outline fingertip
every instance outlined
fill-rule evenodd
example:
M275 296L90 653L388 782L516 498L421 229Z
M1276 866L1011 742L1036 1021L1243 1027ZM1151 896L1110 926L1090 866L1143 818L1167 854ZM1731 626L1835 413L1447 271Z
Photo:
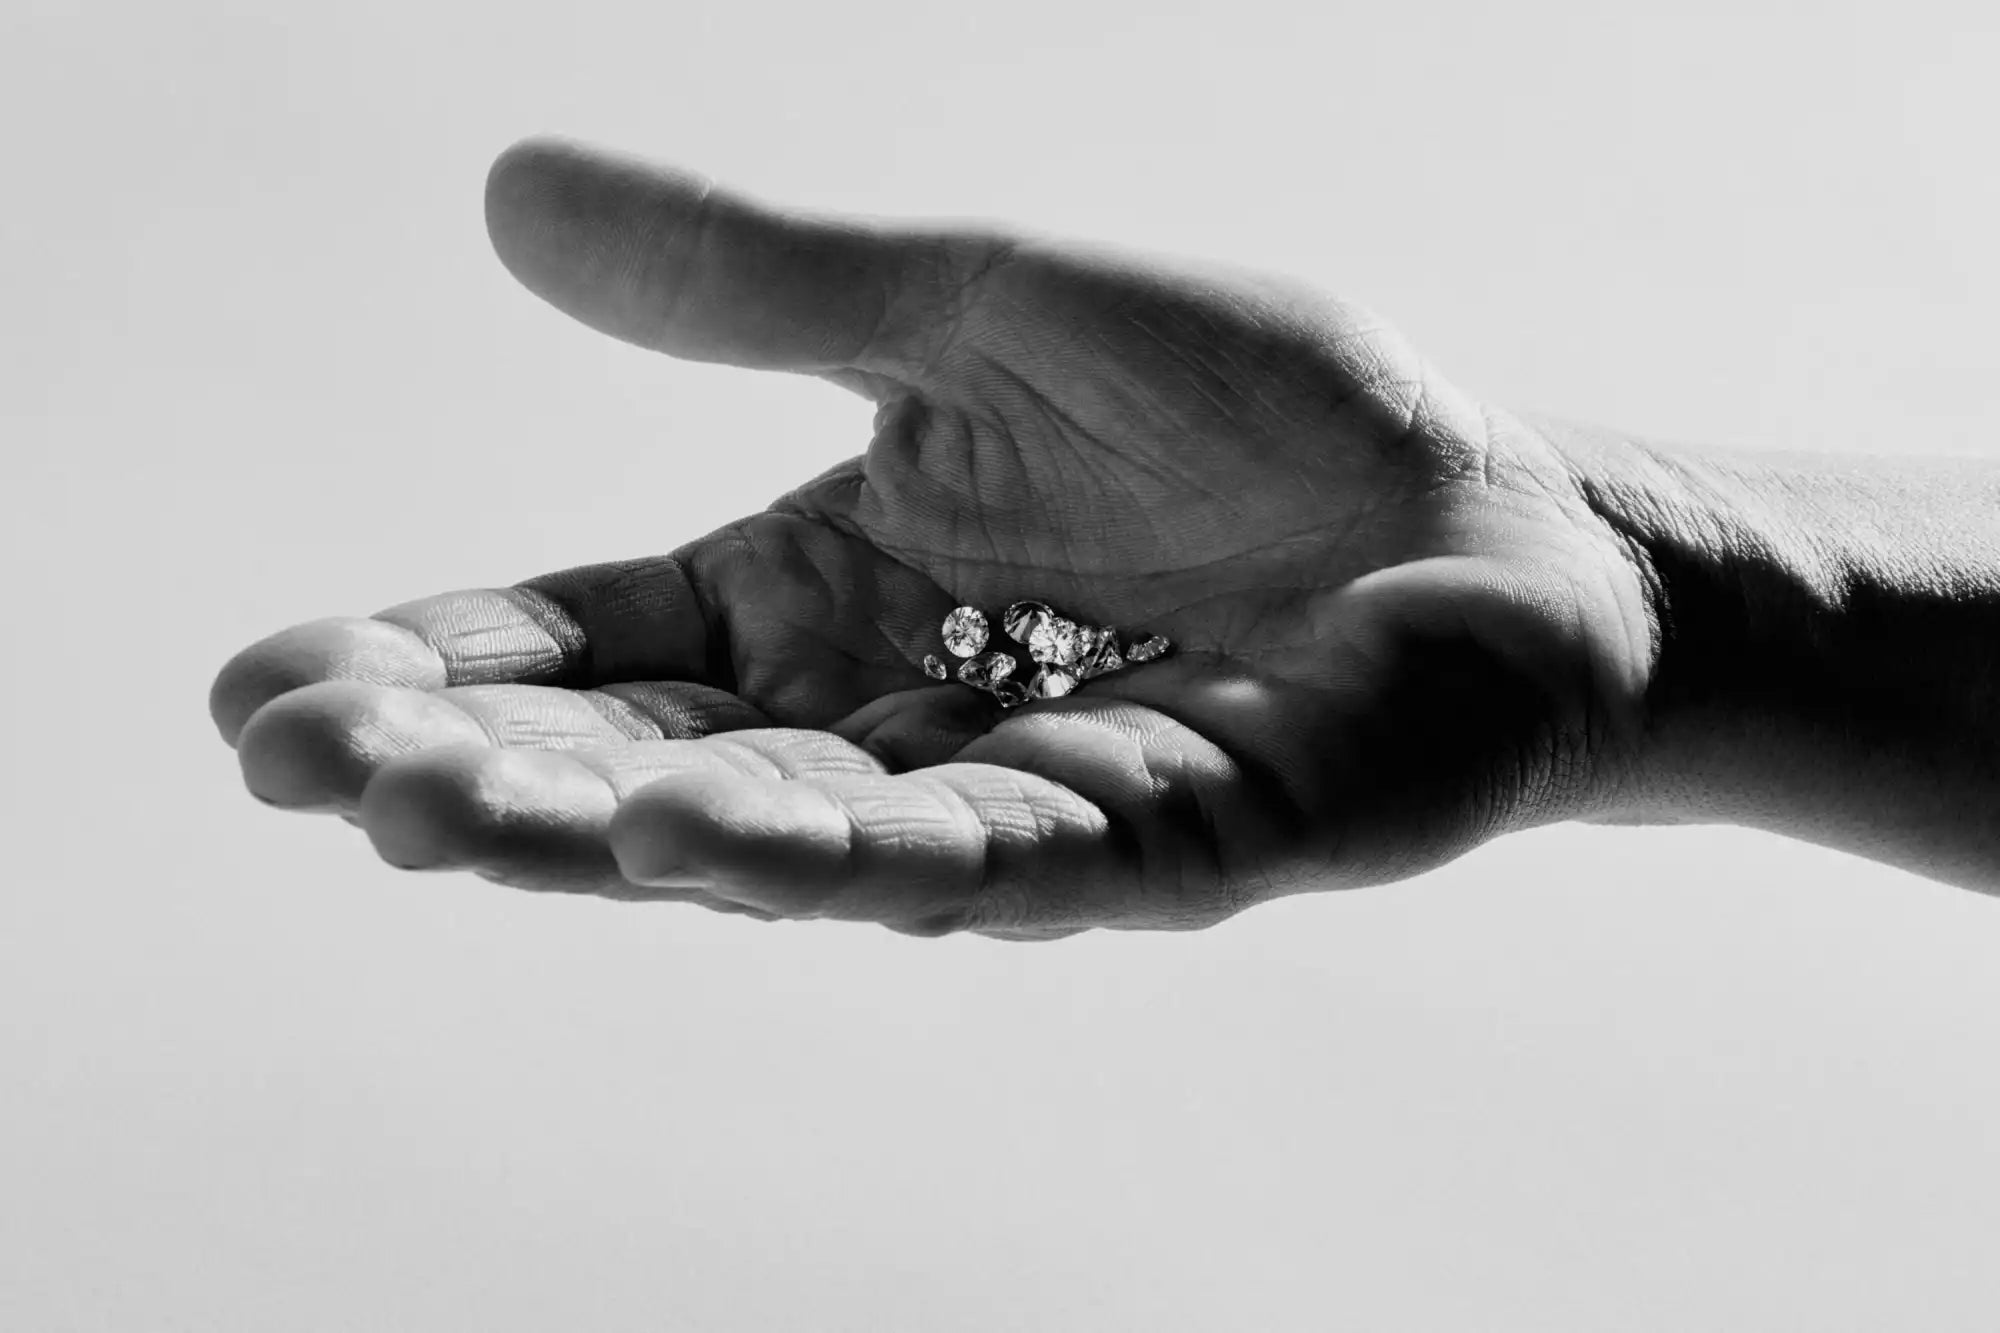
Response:
M508 883L529 879L556 888L597 885L610 869L594 837L611 813L613 798L603 781L561 753L462 745L405 755L381 766L362 790L357 814L378 855L398 868L506 870Z
M635 883L667 886L696 879L706 884L712 895L782 916L810 915L825 897L830 877L847 861L847 827L804 782L764 780L725 774L705 774L698 780L676 777L650 783L623 800L610 822L609 843L621 873Z
M328 724L328 714L344 702L308 696L303 689L285 694L259 710L243 725L234 741L244 784L254 798L275 808L297 811L332 811L342 808L334 794L350 784L357 794L365 778L360 757L354 751L344 728Z
M477 723L441 699L416 691L394 690L352 681L324 681L285 692L255 712L237 736L238 759L245 785L258 800L287 810L336 812L352 808L391 747L420 743L485 742Z
M429 690L442 688L446 682L444 665L434 650L408 631L381 621L360 617L333 617L305 623L276 633L238 652L222 667L211 686L208 703L211 718L226 744L238 745L251 718L265 705L291 691L326 681L355 680Z
M644 309L622 309L625 286L611 280L628 258L623 247L656 231L664 208L706 196L714 184L698 174L562 136L543 134L521 139L501 152L488 171L483 208L490 241L503 265L530 291L590 324L626 338L648 318Z
M521 253L526 236L523 223L535 214L548 180L563 159L577 155L581 146L564 137L544 134L526 137L514 143L498 154L489 168L484 193L484 212L489 236L500 259L511 272L518 272L515 257Z
M607 830L607 840L621 875L635 883L645 885L675 882L699 877L687 864L677 826L680 804L666 784L657 781L644 786L621 802L614 812ZM731 780L716 774L708 780L718 786Z
M382 766L363 787L357 811L358 821L382 860L398 868L414 870L449 868L462 863L455 852L493 822L489 791L482 789L482 761L488 756L472 746L410 755Z

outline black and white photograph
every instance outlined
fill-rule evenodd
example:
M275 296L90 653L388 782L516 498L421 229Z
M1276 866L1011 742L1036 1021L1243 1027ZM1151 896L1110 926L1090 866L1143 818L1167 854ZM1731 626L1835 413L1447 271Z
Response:
M1074 3L0 0L0 538L6 557L0 939L0 1333L1991 1333L2000 1322L2000 9L1970 0Z

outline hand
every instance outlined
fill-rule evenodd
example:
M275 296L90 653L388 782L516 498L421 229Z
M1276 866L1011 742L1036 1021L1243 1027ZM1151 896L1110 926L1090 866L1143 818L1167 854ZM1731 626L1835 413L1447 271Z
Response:
M1352 307L1266 279L971 227L891 227L781 213L680 174L561 143L532 142L505 153L489 179L488 222L501 259L534 292L596 329L675 356L820 375L880 404L866 452L670 556L567 571L507 589L444 594L362 619L314 621L246 648L219 675L212 708L253 792L275 805L347 814L394 865L465 869L521 886L684 901L775 916L866 919L907 931L1042 939L1090 927L1202 927L1277 894L1388 881L1430 869L1503 832L1606 809L1629 774L1654 645L1646 582L1559 450L1542 434L1453 390L1381 324ZM1174 653L1008 712L965 685L932 683L919 667L951 606L1000 607L1038 598L1083 621L1171 638Z

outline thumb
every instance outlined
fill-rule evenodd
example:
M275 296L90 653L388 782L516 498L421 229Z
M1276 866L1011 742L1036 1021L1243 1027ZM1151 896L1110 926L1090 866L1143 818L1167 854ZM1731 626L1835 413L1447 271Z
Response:
M488 231L501 261L530 290L589 326L634 344L688 359L803 372L856 370L910 382L919 378L946 309L999 242L976 234L813 216L774 208L726 190L698 174L562 140L537 138L520 142L499 156L489 174L485 202Z

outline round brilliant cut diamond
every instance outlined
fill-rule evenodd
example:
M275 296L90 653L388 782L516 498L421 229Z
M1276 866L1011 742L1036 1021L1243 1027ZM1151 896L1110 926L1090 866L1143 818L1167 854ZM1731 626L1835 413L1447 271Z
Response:
M1058 616L1052 616L1034 628L1028 641L1030 656L1039 663L1066 668L1075 666L1084 648L1084 628L1074 622Z
M1008 636L1024 644L1029 642L1036 629L1053 618L1053 613L1047 604L1038 601L1024 600L1013 603L1008 607L1002 618L1001 625Z
M960 606L948 614L943 623L943 635L946 648L954 655L963 658L971 658L985 647L989 636L986 617L977 608Z

